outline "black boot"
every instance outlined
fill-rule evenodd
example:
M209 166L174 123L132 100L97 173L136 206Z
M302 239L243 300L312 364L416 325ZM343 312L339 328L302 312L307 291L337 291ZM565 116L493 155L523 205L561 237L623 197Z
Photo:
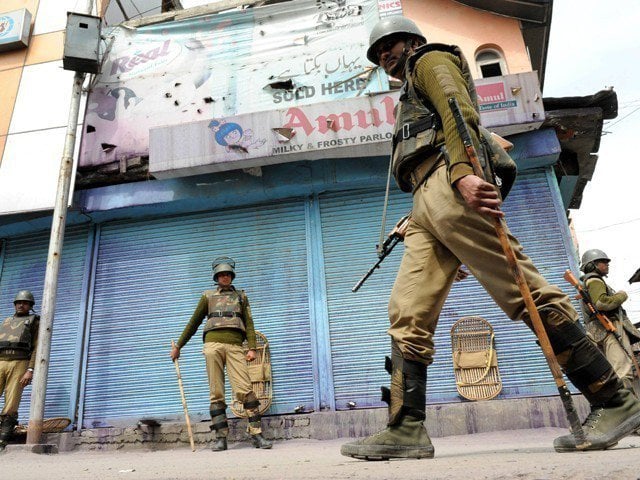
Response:
M13 437L14 432L15 428L18 422L16 417L9 415L4 415L0 424L0 451L3 451L6 447L6 446Z
M546 326L551 344L561 366L567 376L589 402L591 410L583 425L587 444L578 448L574 435L567 435L555 438L554 447L557 452L566 452L582 450L604 450L617 444L619 440L640 428L640 402L624 385L602 353L586 336L578 324L566 322L555 326Z
M212 447L212 451L223 451L227 450L228 446L227 445L227 437L217 437L215 442Z
M261 434L253 434L255 435L251 435L251 440L252 444L255 448L266 449L271 449L273 444L269 441L264 438Z
M391 458L434 458L434 449L428 434L424 426L425 414L426 380L426 365L419 362L403 359L397 346L392 341L392 359L386 358L385 368L392 375L391 384L391 389L382 388L382 400L389 404L389 422L386 429L363 439L343 445L340 454L364 460L385 460Z

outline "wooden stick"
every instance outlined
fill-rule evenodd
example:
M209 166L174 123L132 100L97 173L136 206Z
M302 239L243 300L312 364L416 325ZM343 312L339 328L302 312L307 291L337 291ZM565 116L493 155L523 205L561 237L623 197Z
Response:
M571 394L563 378L561 369L554 353L548 336L526 280L517 260L515 253L505 231L506 222L502 219L497 217L492 217L496 233L514 278L522 296L534 330L537 336L544 355L555 381L569 421L571 430L576 440L576 450L584 450L591 444L587 440L572 399ZM476 176L486 180L476 151L465 123L463 119L456 99L453 97L448 100L459 133Z
M192 430L184 389L178 359L173 360L175 367L178 380L179 389L181 394L181 398L184 411L189 438L192 451L196 452ZM175 342L172 340L171 344L173 349L175 347Z

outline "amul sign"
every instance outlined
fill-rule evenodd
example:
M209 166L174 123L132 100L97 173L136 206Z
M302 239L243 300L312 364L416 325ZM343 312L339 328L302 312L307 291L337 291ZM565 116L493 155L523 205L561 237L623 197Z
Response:
M5 51L28 47L31 18L31 13L25 9L18 10L5 13L0 13L0 52Z
M480 112L494 110L498 110L516 107L517 105L517 101L506 97L505 86L503 82L481 85L477 85L476 90L478 97L479 108Z

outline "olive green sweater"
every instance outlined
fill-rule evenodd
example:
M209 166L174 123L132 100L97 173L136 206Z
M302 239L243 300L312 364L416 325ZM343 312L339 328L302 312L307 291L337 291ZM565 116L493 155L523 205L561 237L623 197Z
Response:
M477 151L481 152L478 136L479 115L469 96L465 79L462 74L460 59L455 54L434 50L423 55L417 62L413 74L413 80L416 90L430 100L440 117L443 125L436 138L437 144L445 144L450 157L448 169L451 185L464 176L473 174L473 170L460 137L457 131L456 124L447 101L452 96L457 99L461 113L466 123Z
M177 343L178 348L182 348L196 332L202 323L208 316L208 300L206 296L202 295L196 308L192 316L183 331ZM238 329L232 328L209 330L205 335L204 340L205 343L212 342L238 345L242 345L245 339L245 333ZM247 296L243 292L239 292L242 297L243 319L245 326L247 343L248 342L249 349L256 349L256 339L254 325L250 307Z

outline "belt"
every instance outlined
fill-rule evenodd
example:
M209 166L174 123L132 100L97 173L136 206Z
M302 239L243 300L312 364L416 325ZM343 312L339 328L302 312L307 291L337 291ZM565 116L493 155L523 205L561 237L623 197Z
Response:
M445 165L444 155L441 153L432 156L420 163L409 175L409 181L412 188L412 192L415 192L420 185L438 168Z
M230 312L216 311L217 312L212 312L208 314L208 318L217 317L226 317L231 318L236 317L236 316L241 318L241 316L234 312Z

